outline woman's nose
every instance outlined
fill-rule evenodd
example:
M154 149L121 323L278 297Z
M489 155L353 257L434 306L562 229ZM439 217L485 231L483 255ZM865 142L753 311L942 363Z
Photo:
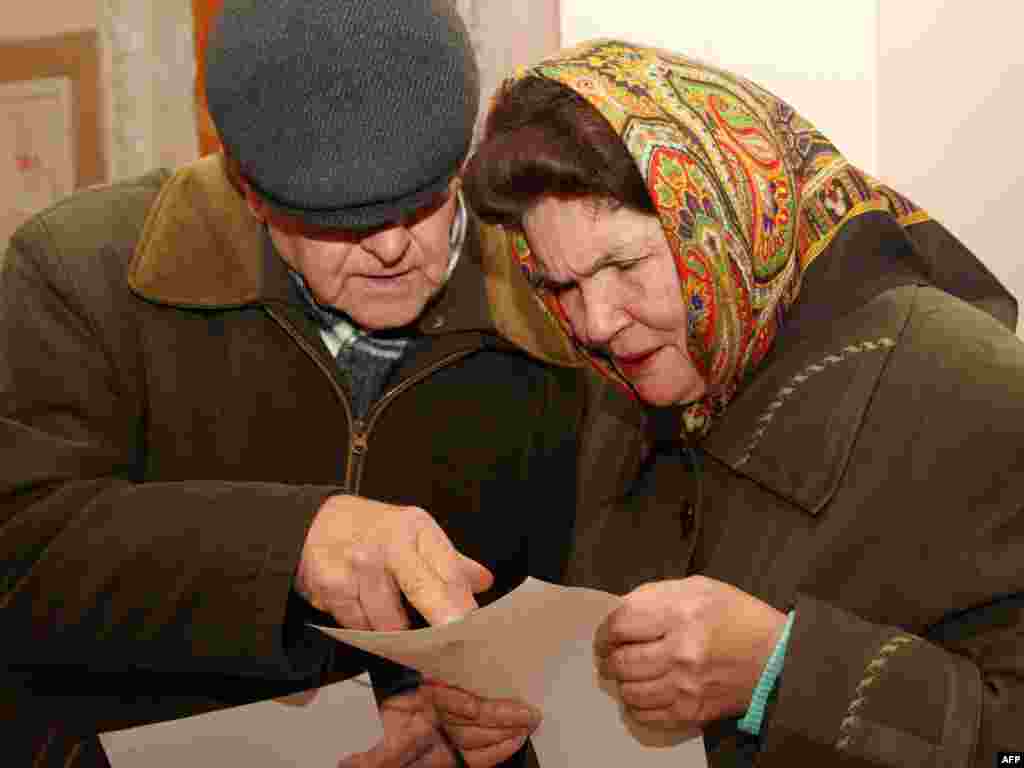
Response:
M360 244L363 249L372 254L385 266L390 266L400 261L407 251L411 238L410 233L403 223L396 223L375 230L370 234L363 238Z
M579 307L586 335L585 341L588 345L601 346L610 341L629 322L626 314L621 308L619 298L615 296L611 286L601 286L591 280L581 286Z

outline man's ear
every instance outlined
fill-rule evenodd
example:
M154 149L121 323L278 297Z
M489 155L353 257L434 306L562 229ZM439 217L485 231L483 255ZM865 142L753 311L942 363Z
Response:
M252 188L246 179L243 177L238 180L239 187L242 192L249 210L256 219L262 223L266 221L268 212L268 208L266 204L262 199Z
M448 199L457 198L461 193L463 185L463 179L461 174L462 168L460 171L453 176L449 183L448 190Z
M454 181L461 185L463 176L467 169L473 152L469 152L463 159L459 165L453 177L453 181Z

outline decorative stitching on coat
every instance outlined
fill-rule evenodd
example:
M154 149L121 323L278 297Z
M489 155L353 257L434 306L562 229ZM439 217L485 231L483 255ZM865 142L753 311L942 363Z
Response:
M861 719L858 713L864 707L870 691L883 672L890 658L900 650L916 642L920 638L910 635L902 634L893 636L882 645L877 655L866 667L864 677L857 686L855 698L850 702L846 715L840 724L839 737L836 743L837 750L843 751L849 747L855 732L861 725Z
M776 413L809 379L833 366L843 362L855 355L866 352L890 349L895 346L895 341L886 336L879 339L846 346L836 354L827 355L820 362L809 365L790 379L788 383L777 392L776 399L771 402L757 421L759 425L750 440L742 457L733 465L734 469L738 469L750 460L754 451L772 423Z

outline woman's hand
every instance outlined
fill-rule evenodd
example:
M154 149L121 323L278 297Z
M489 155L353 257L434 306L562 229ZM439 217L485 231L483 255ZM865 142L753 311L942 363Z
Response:
M617 683L628 714L635 722L669 730L700 728L712 721L743 714L749 706L756 683L784 627L787 616L766 603L730 585L700 576L643 585L625 597L624 602L600 625L595 636L595 659L602 676Z
M468 768L490 768L509 758L519 750L540 723L541 712L519 701L505 699L485 700L465 690L429 679L424 686L430 690L437 713L447 737L461 753Z

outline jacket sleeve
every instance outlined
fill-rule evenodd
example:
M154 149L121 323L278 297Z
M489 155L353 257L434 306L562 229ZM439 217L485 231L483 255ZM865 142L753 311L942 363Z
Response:
M927 765L956 767L993 765L997 752L1021 748L1021 725L1024 714L1024 656L1022 650L1024 595L1011 595L952 617L918 637L896 627L875 625L825 602L802 595L797 601L796 617L776 701L762 733L761 766L789 765L794 754L832 764L841 758L844 765L883 766Z
M763 742L765 766L792 763L793 754L863 766L938 765L958 768L992 766L999 752L1024 749L1024 599L1021 558L1024 553L1024 456L1020 448L1024 417L1024 346L987 315L930 287L914 291L913 310L876 387L844 485L853 492L832 502L842 508L843 534L828 547L835 563L827 587L810 583L796 595L796 615L777 699Z
M142 482L147 458L142 426L145 418L142 353L126 302L122 254L101 253L87 259L65 258L51 233L45 214L28 222L13 239L0 273L0 559L0 622L4 628L4 663L12 666L81 664L102 668L146 668L166 672L215 672L286 679L304 679L327 664L332 642L292 619L296 599L290 588L306 531L322 501L338 488L250 482ZM95 206L95 215L112 217L85 225L116 228L145 194L128 191L117 206Z

